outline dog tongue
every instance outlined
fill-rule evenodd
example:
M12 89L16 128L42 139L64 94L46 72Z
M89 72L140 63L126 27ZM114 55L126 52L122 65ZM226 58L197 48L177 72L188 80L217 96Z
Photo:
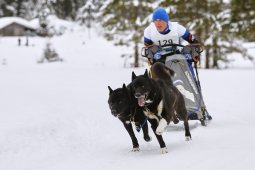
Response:
M145 101L143 97L139 98L138 97L138 102L139 106L144 106L145 105Z

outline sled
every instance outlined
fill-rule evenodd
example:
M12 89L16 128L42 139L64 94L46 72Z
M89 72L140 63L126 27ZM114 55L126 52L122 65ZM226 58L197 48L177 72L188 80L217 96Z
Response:
M152 60L154 64L156 62L161 62L163 63L175 72L175 76L172 78L173 84L177 87L184 97L185 101L185 105L187 110L189 119L192 120L199 120L204 127L206 125L206 121L212 119L207 110L202 94L201 87L198 75L197 64L194 60L194 56L200 56L201 51L194 46L188 45L190 46L185 46L177 44L171 44L166 46L162 47L154 45L152 46L142 48L142 56ZM156 52L160 52L161 58L157 61L153 60L153 58L153 56Z

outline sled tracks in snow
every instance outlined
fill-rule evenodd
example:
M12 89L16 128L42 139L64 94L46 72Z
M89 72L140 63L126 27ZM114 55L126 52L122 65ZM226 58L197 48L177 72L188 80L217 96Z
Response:
M182 131L184 130L184 126L182 121L181 120L178 124L174 125L172 124L167 126L165 130L166 132L171 131ZM200 126L202 126L200 122L193 122L189 121L189 126L190 130L194 129ZM206 121L206 125L208 125L210 121Z
M171 124L167 126L165 130L166 132L171 131L182 131L184 130L184 126L182 121L181 121L177 124ZM189 121L189 126L190 130L194 129L201 126L201 127L205 127L211 123L211 120L205 120L206 126L202 126L200 121L196 121L196 122Z

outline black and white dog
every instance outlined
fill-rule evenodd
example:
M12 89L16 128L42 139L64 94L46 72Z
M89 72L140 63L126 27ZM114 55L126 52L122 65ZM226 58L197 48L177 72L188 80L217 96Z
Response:
M108 102L112 115L118 118L123 124L128 133L131 138L133 146L133 147L132 151L137 152L135 151L139 151L139 144L132 127L132 122L136 127L137 131L141 131L139 130L142 129L144 136L144 140L148 142L151 140L148 131L147 117L142 113L142 108L138 106L136 100L131 93L131 92L128 85L127 88L125 84L123 84L123 87L112 90L110 86L108 86L109 91L109 95Z
M152 67L152 78L149 77L147 70L145 71L144 75L136 76L134 72L132 74L132 81L131 86L132 92L134 96L137 100L138 105L143 108L143 113L151 119L155 120L153 126L157 126L156 131L156 135L161 135L164 131L167 125L172 121L175 123L178 123L179 119L184 121L185 133L186 140L190 140L191 136L189 128L187 111L185 105L184 99L182 95L176 87L172 83L171 77L174 73L173 71L163 64L157 61Z

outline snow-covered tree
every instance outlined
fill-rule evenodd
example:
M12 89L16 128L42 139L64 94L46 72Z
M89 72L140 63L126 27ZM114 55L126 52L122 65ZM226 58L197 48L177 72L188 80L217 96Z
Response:
M230 53L235 52L241 53L245 57L252 58L245 52L248 50L238 44L236 33L241 33L240 36L241 37L248 33L250 37L254 37L254 19L254 5L254 0L243 1L233 0L232 1L232 5L230 5L230 1L216 0L206 0L202 1L198 0L163 0L160 5L166 7L170 12L170 18L175 21L179 22L188 28L200 41L204 47L205 51L205 67L208 68L214 67L215 68L219 68L218 61L229 62L226 56ZM233 4L234 1L237 4Z
M80 8L77 15L77 20L81 25L85 25L87 28L91 28L92 23L95 19L96 18L95 14L97 10L95 5L93 4L93 0L88 0L85 5Z
M231 25L232 29L231 31L235 32L236 35L242 38L247 41L255 41L255 0L248 0L244 1L236 0L231 0Z
M69 20L75 20L76 18L77 12L80 7L84 4L84 1L82 0L54 0L53 4L52 2L52 7L54 10L55 15L59 18Z
M52 13L51 6L54 1L50 0L42 0L38 5L38 15L40 28L39 29L39 35L44 36L48 36L49 31L48 28L48 23L49 23L48 19L47 19L50 14Z
M2 1L0 1L0 17L3 17L4 16L4 12L2 8L3 8L4 4L4 2Z
M16 16L24 18L29 20L34 18L37 17L39 9L41 9L41 5L46 1L44 0L6 0L1 0L0 3L0 16Z
M2 12L4 16L21 16L21 18L24 11L24 6L23 4L24 0L2 0L1 5Z
M116 45L121 45L132 46L134 49L134 67L139 67L139 45L142 41L143 31L150 21L149 17L153 10L152 6L153 0L132 0L128 1L120 0L122 1L116 0L108 0L102 8L102 13L99 14L104 17L102 17L102 25L105 31L105 36L107 40L113 40Z
M32 13L34 8L32 7L35 6L35 0L1 0L0 3L0 16L16 16L28 19L32 19L31 18L29 15L29 13Z
M29 20L36 18L38 14L37 11L37 0L26 0L28 1L24 2L25 10L24 15L23 17Z
M214 67L218 67L217 61L222 59L223 55L226 50L223 50L223 45L222 43L227 41L226 37L227 33L227 27L230 23L229 12L225 3L221 0L206 0L202 1L198 0L166 0L162 1L161 5L165 6L170 12L170 18L175 21L179 22L186 27L189 31L195 35L205 49L205 67L207 68Z
M95 15L97 11L96 6L94 5L92 0L88 0L85 5L80 8L77 14L77 19L76 19L80 25L84 25L88 30L88 35L90 39L90 30L92 26L95 22L96 17Z

